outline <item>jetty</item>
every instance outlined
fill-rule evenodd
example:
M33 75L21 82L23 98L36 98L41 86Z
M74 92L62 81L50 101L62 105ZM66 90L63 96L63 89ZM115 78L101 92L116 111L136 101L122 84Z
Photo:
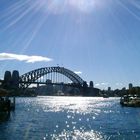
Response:
M0 112L9 112L15 110L15 97L10 97L8 91L4 89L0 89Z

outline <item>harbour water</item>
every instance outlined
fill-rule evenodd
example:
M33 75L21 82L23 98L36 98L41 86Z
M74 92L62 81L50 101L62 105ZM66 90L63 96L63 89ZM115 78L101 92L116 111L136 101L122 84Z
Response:
M119 98L112 98L90 97L67 97L61 96L57 97L43 96L44 97L22 98L16 98L16 108L14 112L11 112L10 116L5 120L0 121L0 140L140 140L140 108L121 107L119 103Z

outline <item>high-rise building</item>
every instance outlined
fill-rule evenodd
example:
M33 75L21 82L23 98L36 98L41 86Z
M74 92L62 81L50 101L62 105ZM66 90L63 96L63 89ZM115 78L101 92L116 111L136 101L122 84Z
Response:
M129 83L129 90L133 88L133 84L131 83Z

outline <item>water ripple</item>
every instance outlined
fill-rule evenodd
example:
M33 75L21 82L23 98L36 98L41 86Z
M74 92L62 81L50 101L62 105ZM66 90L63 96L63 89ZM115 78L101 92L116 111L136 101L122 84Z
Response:
M140 108L124 108L120 106L119 102L119 98L111 98L103 99L105 98L82 97L38 97L36 98L18 98L16 101L16 108L15 112L11 113L10 119L5 122L0 123L0 139L12 140L16 139L20 139L27 140L27 139L34 140L93 140L91 139L100 140L116 140L120 139L129 140L133 139L140 140Z

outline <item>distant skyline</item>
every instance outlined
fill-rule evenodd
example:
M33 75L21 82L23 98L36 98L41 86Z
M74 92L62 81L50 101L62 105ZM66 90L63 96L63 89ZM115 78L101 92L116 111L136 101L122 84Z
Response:
M136 0L11 0L0 0L0 79L2 79L5 71L8 70L12 71L16 69L22 74L41 67L56 66L58 65L69 69L76 72L81 77L88 82L93 80L95 87L102 89L107 89L109 86L114 89L119 88L128 87L128 83L132 83L136 86L140 86L140 64L139 66L140 55L140 1Z

